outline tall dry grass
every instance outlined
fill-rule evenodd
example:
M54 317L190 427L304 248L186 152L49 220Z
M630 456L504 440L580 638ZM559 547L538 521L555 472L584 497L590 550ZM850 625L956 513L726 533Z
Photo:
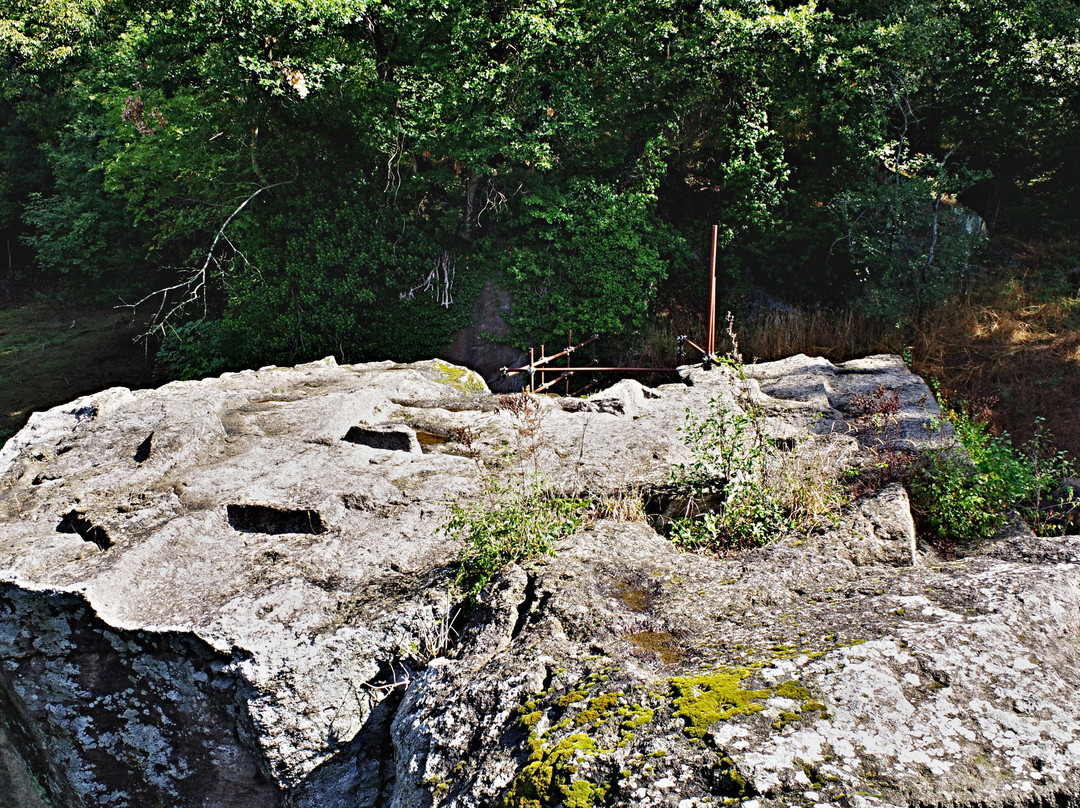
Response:
M1075 291L1048 295L1036 284L1013 279L942 310L913 332L913 369L921 375L939 380L945 392L971 399L994 399L992 421L997 430L1010 433L1015 442L1024 443L1032 437L1036 418L1042 418L1058 446L1080 459L1080 295Z
M769 361L800 353L815 356L822 356L836 361L876 353L902 353L906 346L906 333L894 325L860 315L850 310L818 310L808 311L772 311L750 320L739 327L739 341L745 358Z
M1066 272L1080 256L1080 246L1071 240L1042 247L1003 241L996 246L1001 261L983 268L983 277L964 294L902 326L857 314L851 310L770 311L737 321L738 338L745 361L767 361L801 353L840 361L876 353L905 355L915 372L937 382L948 395L994 402L992 424L997 432L1008 432L1019 445L1032 438L1036 418L1042 418L1058 446L1080 459L1080 291L1075 273ZM676 336L684 334L704 346L705 316L673 307L659 314L642 341L642 356L650 366L665 366L700 361L700 354L692 350L682 357L676 356ZM723 353L728 350L721 323L717 330L717 351Z

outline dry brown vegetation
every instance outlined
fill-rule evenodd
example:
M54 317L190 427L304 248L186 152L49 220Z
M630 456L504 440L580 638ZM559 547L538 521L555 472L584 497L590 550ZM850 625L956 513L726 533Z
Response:
M1036 417L1044 419L1056 445L1080 459L1080 272L1070 270L1080 262L1080 242L1069 240L1038 246L999 237L991 252L998 260L988 261L968 291L922 317L920 324L901 326L858 315L850 310L776 311L740 321L738 328L741 351L747 361L768 361L799 353L840 361L875 353L904 354L917 374L936 381L947 395L991 404L994 431L1007 432L1020 445L1031 438ZM646 338L648 362L655 365L677 361L672 347L676 334L686 334L703 344L705 329L702 315L672 307L660 317ZM718 351L727 349L718 335ZM681 361L695 361L698 357L692 354Z
M1042 417L1059 447L1080 458L1080 293L1075 279L1069 284L1063 272L1039 264L1037 252L1030 256L1026 273L988 283L948 308L935 312L915 334L913 355L915 372L938 379L945 390L969 398L994 398L993 425L1022 443L1031 437L1035 418Z

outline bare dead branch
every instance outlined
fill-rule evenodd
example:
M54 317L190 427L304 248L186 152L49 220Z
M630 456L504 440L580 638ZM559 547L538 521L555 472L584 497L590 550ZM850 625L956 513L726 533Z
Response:
M239 213L262 192L284 185L291 184L294 180L287 180L259 187L239 204L224 221L216 233L201 266L191 270L187 278L171 286L155 290L132 304L124 304L116 308L129 308L134 311L147 302L160 296L160 304L152 318L148 329L141 337L148 337L157 332L164 333L164 327L173 317L193 303L197 303L201 295L203 304L203 319L207 316L205 290L208 272L212 262L220 271L221 262L214 252L223 240L232 247L231 241L224 232ZM183 292L180 300L170 305L170 293L179 291ZM234 252L247 262L243 254L233 246Z

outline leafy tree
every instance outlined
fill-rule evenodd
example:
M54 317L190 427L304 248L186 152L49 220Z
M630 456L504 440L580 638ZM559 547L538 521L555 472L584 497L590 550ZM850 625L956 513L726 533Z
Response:
M771 5L757 0L601 0L597 3L370 0L76 0L0 0L0 61L7 70L0 115L0 187L5 235L32 248L39 271L130 300L155 289L172 289L161 310L182 322L207 318L221 325L174 333L215 333L214 363L289 361L313 351L357 358L434 352L466 320L473 297L487 279L498 278L516 295L515 342L540 342L566 330L624 333L639 327L662 280L692 297L702 286L691 249L711 223L719 222L722 265L732 286L751 281L824 302L859 298L890 317L940 298L963 273L969 243L955 227L942 227L949 203L970 178L975 201L1010 200L1005 220L1020 224L1019 201L1063 221L1076 194L1080 111L1080 8L1075 0L1029 3L896 0ZM454 274L453 302L420 293L432 275Z
M571 331L578 334L620 334L643 326L648 313L649 293L664 276L669 255L681 247L677 235L657 221L654 211L655 198L643 192L621 192L612 186L581 178L556 189L542 186L525 195L515 224L519 233L506 250L505 267L515 290L519 313L515 319L517 331L525 341L531 336L550 341Z

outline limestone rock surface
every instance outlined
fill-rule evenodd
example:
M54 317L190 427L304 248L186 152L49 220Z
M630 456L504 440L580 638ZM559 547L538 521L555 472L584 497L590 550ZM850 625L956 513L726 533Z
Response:
M681 553L645 521L596 520L558 547L558 556L504 569L468 616L446 598L458 548L441 530L449 504L480 494L476 456L505 454L522 440L520 417L472 372L441 362L340 366L326 360L292 368L267 368L144 391L108 390L37 415L0 452L0 806L311 806L520 806L661 805L681 808L737 801L747 806L1074 805L1080 793L1080 546L1075 538L1039 539L1018 524L945 563L917 541L904 489L889 486L848 506L835 523L729 559ZM915 446L945 440L929 390L893 356L837 364L801 357L751 367L743 380L724 368L684 368L681 382L650 389L625 381L584 401L543 397L531 420L539 437L529 462L550 482L597 498L664 488L671 466L689 457L678 430L687 408L704 412L710 399L755 407L784 451L860 462L877 441L851 402L882 388L898 395L896 440Z

